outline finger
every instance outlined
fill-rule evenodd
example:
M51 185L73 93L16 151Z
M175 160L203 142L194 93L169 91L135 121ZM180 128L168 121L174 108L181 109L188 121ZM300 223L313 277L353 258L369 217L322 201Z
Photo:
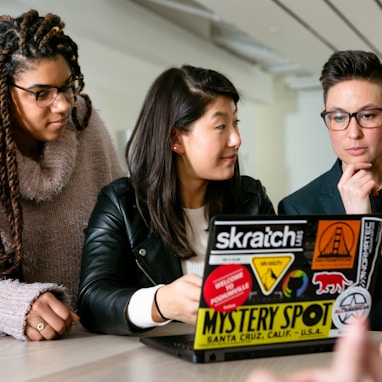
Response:
M26 325L25 330L25 336L31 341L42 341L46 339L34 328L28 325Z
M80 320L80 318L75 312L71 311L71 319L73 323L79 322Z
M51 294L47 294L42 296L36 300L32 307L30 315L31 316L35 315L48 323L51 328L55 331L57 335L63 335L65 332L70 331L72 324L72 313L69 307ZM44 331L43 336L46 337L45 333L50 331Z
M368 188L368 190L363 193L368 194L371 189L378 186L374 179L372 175L368 172L362 170L352 175L349 179L341 179L338 185L340 189L346 190L349 192L357 193L361 192L358 190Z
M58 333L42 318L35 315L28 318L26 323L25 332L26 336L30 339L35 341L39 341L47 339L53 339L57 337Z
M379 352L376 348L370 339L371 338L368 338L367 343L367 349L366 351L367 355L366 359L368 376L370 377L373 382L382 382L382 367L381 348L382 344L380 344Z
M332 366L333 378L336 382L358 382L361 378L364 366L365 354L367 343L367 327L366 320L358 318L347 327L343 336L339 338L336 347Z
M36 328L36 326L33 327L33 324L29 324L28 321L25 326L25 334L28 339L32 341L40 341L44 340L44 338Z
M378 185L370 174L363 174L359 176L355 175L351 182L353 182L347 186L348 190L354 194L354 196L356 196L360 198L368 198L370 194L378 194Z
M342 175L338 184L339 189L340 188L349 188L349 183L350 181L354 182L360 174L360 170L366 170L370 169L371 165L372 164L366 163L357 163L355 164L347 165Z
M195 274L188 274L184 276L184 281L188 282L197 286L202 286L202 279L199 275Z
M57 334L62 335L66 332L70 330L72 325L71 312L69 308L65 305L60 306L53 304L53 306L49 306L49 309L44 310L43 318L52 328Z
M375 179L367 179L361 187L361 192L365 193L363 194L368 194L374 196L378 196L378 186L374 180Z
M345 169L343 171L343 175L345 175L347 177L351 177L360 170L367 170L371 168L372 166L372 164L371 163L361 162L359 163L353 163L345 165Z

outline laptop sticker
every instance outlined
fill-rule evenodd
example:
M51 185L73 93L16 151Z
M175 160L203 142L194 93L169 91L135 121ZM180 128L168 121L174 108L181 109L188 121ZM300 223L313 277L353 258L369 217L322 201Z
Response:
M356 317L367 317L371 309L371 304L372 300L369 291L364 288L358 286L349 287L349 288L337 297L333 307L333 323L338 329L342 329L348 324Z
M261 290L264 295L267 296L271 294L274 290L294 260L294 256L293 252L288 254L260 255L254 256L251 260L251 265Z
M309 279L307 274L302 270L295 270L287 274L282 283L282 289L283 295L289 298L299 298L303 296L307 289L309 284Z
M243 344L265 344L326 338L330 335L333 300L323 300L315 302L292 302L288 304L265 304L257 306L244 305L233 311L225 313L216 311L211 308L205 308L199 311L194 344L194 349L222 348L229 346L243 346Z
M338 292L341 293L345 290L345 288L354 283L350 280L348 280L344 274L339 272L318 272L320 273L315 273L312 279L313 284L318 285L318 288L316 292L318 295L326 293L334 294Z
M210 274L206 280L203 291L204 297L206 302L209 306L217 311L224 312L229 312L244 304L252 288L252 277L248 270L243 266L239 264L226 264L218 267Z
M355 221L348 220L344 221L320 221L318 225L317 238L313 258L312 269L316 270L325 269L349 269L353 267L358 243L357 238L359 234L360 226L360 221Z
M361 232L361 239L360 237L361 247L360 254L358 260L358 271L356 284L369 290L377 264L377 261L380 256L382 235L381 234L382 227L378 220L370 217L364 219L364 223Z

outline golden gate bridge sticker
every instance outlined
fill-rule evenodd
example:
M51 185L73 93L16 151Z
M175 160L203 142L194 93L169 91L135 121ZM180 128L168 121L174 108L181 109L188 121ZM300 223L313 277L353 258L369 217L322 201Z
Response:
M337 221L320 221L318 225L316 243L314 250L312 265L312 270L329 269L348 269L352 268L355 260L361 222L356 220L339 220Z

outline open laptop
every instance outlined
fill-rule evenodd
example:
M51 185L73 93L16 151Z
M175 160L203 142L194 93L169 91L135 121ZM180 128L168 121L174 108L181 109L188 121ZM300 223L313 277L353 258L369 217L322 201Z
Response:
M208 246L206 256L202 290L195 333L190 335L155 337L143 337L139 340L147 345L196 363L202 363L291 354L327 351L332 350L335 340L353 316L367 317L370 311L380 260L382 237L382 215L366 215L258 216L242 216L217 216L210 221Z

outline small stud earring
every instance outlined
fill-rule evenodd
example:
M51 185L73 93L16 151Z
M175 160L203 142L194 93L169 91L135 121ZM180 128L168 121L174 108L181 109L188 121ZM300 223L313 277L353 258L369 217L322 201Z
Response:
M173 149L175 152L177 149L177 148L174 144Z

